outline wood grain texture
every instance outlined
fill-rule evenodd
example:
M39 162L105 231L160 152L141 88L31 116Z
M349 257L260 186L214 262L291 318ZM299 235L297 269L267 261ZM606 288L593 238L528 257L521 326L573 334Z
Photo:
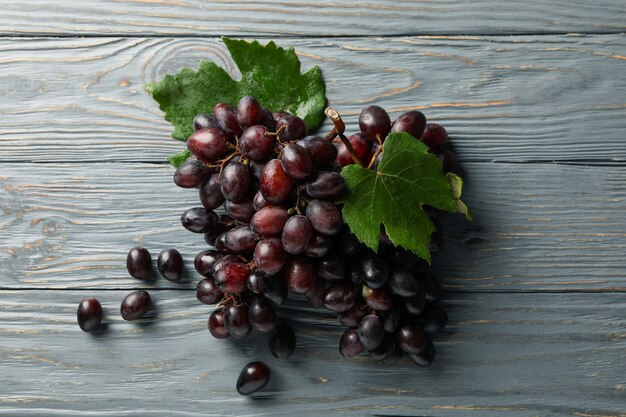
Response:
M40 0L9 0L2 3L2 17L0 21L0 33L14 35L97 35L102 34L175 35L214 35L235 34L271 36L292 35L317 36L321 34L338 36L347 35L447 34L504 33L602 32L623 30L626 13L620 0L576 0L568 2L531 0L525 2L486 0L468 2L459 0L435 1L338 1L325 0L313 2L305 0L275 2L263 0L236 1L170 0L100 0L95 2Z
M288 362L275 360L266 350L267 337L257 334L242 344L212 339L205 326L210 307L198 304L191 291L151 291L156 307L155 318L136 323L122 322L117 309L126 292L44 291L2 292L0 296L0 373L3 378L0 394L0 414L27 416L97 415L102 416L146 415L155 416L227 416L260 415L283 416L481 416L587 416L624 417L626 375L622 366L626 350L626 323L614 315L626 308L623 294L454 294L444 301L450 317L449 327L435 339L439 357L431 368L420 368L405 361L394 367L382 367L366 358L344 359L339 356L336 345L342 330L331 313L307 308L302 302L292 301L278 313L297 328L298 349ZM266 360L274 372L271 383L258 400L238 396L233 388L239 371L248 360ZM82 333L75 322L76 306L81 299L94 294L103 302L108 326L104 334L96 336Z
M319 64L323 71L331 104L343 114L350 130L355 130L358 113L365 105L376 103L388 108L394 117L409 109L422 109L430 119L444 124L450 133L455 147L464 161L542 161L563 160L626 161L626 117L626 86L621 75L626 73L625 35L579 36L552 36L483 37L479 36L333 39L278 39L278 44L295 46L306 69ZM197 66L200 59L208 57L237 75L221 42L214 39L184 38L5 39L0 43L0 161L164 161L165 157L182 149L184 145L169 138L171 130L154 101L143 90L143 86L185 66Z
M465 200L475 213L475 220L470 223L458 216L448 215L444 223L447 239L445 252L435 258L434 266L447 288L462 291L497 291L626 290L624 254L626 230L626 167L591 167L544 164L466 163ZM194 254L206 248L202 235L187 232L180 224L179 217L183 210L199 205L196 191L176 188L171 179L173 169L166 165L129 163L95 163L91 164L1 164L0 172L0 288L130 288L140 284L128 276L125 266L125 257L128 250L138 244L148 247L155 259L159 251L167 247L176 247L182 252L191 271ZM193 287L196 279L191 272L185 287ZM172 287L171 283L159 278L157 286Z

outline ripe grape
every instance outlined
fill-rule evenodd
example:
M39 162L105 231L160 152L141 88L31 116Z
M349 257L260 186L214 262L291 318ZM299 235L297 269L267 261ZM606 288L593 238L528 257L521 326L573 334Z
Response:
M422 112L418 111L410 111L400 115L393 123L391 127L391 132L406 132L410 134L417 139L421 138L426 126L426 117Z
M282 271L283 275L288 286L293 292L305 294L315 286L316 277L316 272L315 263L309 258L299 255L289 258Z
M268 109L267 108L263 108L262 110L262 114L260 124L266 127L271 131L275 131L276 129L276 123L273 116L272 112Z
M247 278L250 273L249 267L245 264L237 262L231 262L224 265L218 270L215 273L215 277L214 279L217 286L222 292L229 294L238 294L246 290Z
M337 248L341 254L350 257L355 257L360 254L364 246L358 239L355 235L351 233L348 227L343 227L336 239L337 244Z
M252 299L248 305L249 320L255 328L263 332L268 332L274 328L276 318L276 314L273 306L269 300L262 296L257 296Z
M263 109L255 98L251 96L245 96L240 99L237 108L237 120L240 127L244 130L254 125L257 125L261 122Z
M315 179L306 184L306 192L310 197L318 199L330 199L340 196L345 190L345 180L339 173L324 171L319 173Z
M296 347L296 336L291 326L283 324L276 327L269 340L269 348L271 353L275 358L282 359L287 359L292 355Z
M383 321L384 330L389 333L393 333L396 329L400 319L400 312L394 304L391 308L385 311L379 311L378 314Z
M218 217L216 213L211 210L208 210L203 207L196 207L185 211L181 216L181 224L188 230L195 233L205 233L214 229L218 221Z
M210 174L209 170L203 162L196 159L192 159L190 158L177 169L173 177L174 183L181 188L196 188L203 184Z
M212 305L218 303L224 296L223 292L218 289L213 279L211 278L206 278L200 281L199 281L196 287L196 296L199 301L204 304Z
M200 201L203 206L208 210L213 210L219 207L224 203L225 199L221 191L221 187L219 178L219 174L214 173L204 182L200 188L199 193Z
M308 130L306 125L302 119L296 116L289 114L282 114L276 121L276 128L280 129L281 126L285 126L284 127L280 134L280 138L284 141L291 141L299 139L304 137L308 135Z
M265 165L265 162L259 162L252 160L249 161L249 166L252 177L258 181L260 181L262 170Z
M285 281L281 276L277 275L272 277L267 277L265 290L263 291L263 295L276 305L280 305L284 302L287 297L288 293L288 289L287 285Z
M243 156L254 161L260 161L269 156L274 146L274 138L265 134L269 131L267 127L259 125L255 125L246 129L243 133L239 141L239 146L242 156Z
M151 256L148 250L138 246L131 249L127 255L126 266L128 271L131 276L137 279L146 280L150 278L150 274L152 267L152 263Z
M129 321L136 320L142 318L149 309L151 305L151 298L148 292L144 290L136 290L126 296L121 303L120 312L123 319Z
M210 315L208 321L208 327L210 332L212 336L218 339L225 339L231 336L230 335L224 324L224 318L225 308L216 308Z
M236 388L239 394L244 395L249 395L263 388L268 382L270 378L270 368L264 362L256 361L257 362L252 362L246 365L242 370L237 381Z
M213 113L219 127L227 136L230 141L234 143L236 137L241 135L242 131L237 119L237 112L233 107L225 103L219 103L214 106Z
M380 361L384 365L394 365L398 363L402 358L404 355L404 351L399 347L397 343L394 343L394 348L385 358Z
M422 136L421 140L428 148L434 152L439 152L443 150L447 142L448 136L446 129L442 126L438 124L434 123L428 123Z
M325 292L323 298L324 305L327 309L338 312L342 312L351 309L355 302L355 293L352 285L346 282L340 282L330 285Z
M225 308L224 317L224 325L229 334L236 339L242 339L248 336L252 330L252 326L249 319L249 310L247 304L233 304Z
M103 312L101 304L96 298L91 297L81 301L77 310L77 320L80 328L85 332L89 332L97 330L100 326L103 316Z
M253 208L257 211L258 211L265 207L269 205L271 205L263 196L260 190L258 191L257 191L253 199Z
M215 264L222 256L220 253L214 250L206 250L197 254L194 260L194 266L197 272L204 277L211 278L213 277L213 269Z
M382 361L394 352L396 348L396 344L393 337L386 333L383 339L379 346L375 349L370 351L370 356L373 360Z
M284 224L281 238L283 247L288 254L295 255L301 253L305 250L311 239L312 231L312 227L308 219L302 215L296 215L289 218Z
M258 210L253 216L250 222L251 229L259 235L265 237L280 236L286 223L290 217L287 210L285 207L273 205L268 205Z
M416 354L420 352L424 349L426 342L426 336L420 327L410 323L401 323L398 327L395 332L396 341L401 349L405 352L411 354Z
M254 293L259 294L263 293L267 287L267 279L265 275L261 272L257 270L253 270L249 275L247 279L247 288Z
M163 277L172 282L178 282L182 277L183 263L183 259L180 253L175 249L164 249L159 255L157 261L157 267L159 272Z
M359 118L359 127L364 137L372 141L382 142L390 132L391 126L391 122L389 116L385 110L378 106L373 105L365 108L361 111Z
M392 296L386 286L377 289L373 289L366 286L364 286L362 290L362 296L368 306L376 310L383 311L388 310L391 308L393 301Z
M343 221L341 214L335 205L329 201L317 199L310 201L306 209L306 216L309 220L314 230L320 233L328 235L334 235L340 232Z
M241 202L248 197L248 192L251 182L251 175L248 167L239 162L232 162L225 166L221 173L220 179L221 191L224 197L231 202Z
M350 328L345 331L341 337L339 345L339 350L342 356L347 357L353 357L359 354L365 350L365 349L360 339L358 332L356 328Z
M304 179L311 173L313 166L312 160L307 150L299 145L294 144L290 144L283 149L280 158L282 167L288 175L295 179Z
M344 325L348 327L357 327L362 319L366 314L363 303L360 301L355 301L354 305L349 309L344 311L338 312L337 317L339 322Z
M238 226L224 233L224 244L226 251L236 254L244 254L253 252L259 239L259 236L247 226Z
M299 140L295 143L307 150L315 167L322 167L334 161L338 153L337 147L335 147L333 143L326 139L316 136L307 136Z
M387 262L381 258L373 254L371 254L361 260L360 269L361 277L366 284L371 288L375 289L384 286L388 279L389 274Z
M380 345L385 335L384 327L381 319L377 315L369 314L364 316L358 327L358 337L363 347L368 350L374 350Z
M273 203L281 203L287 200L291 192L294 182L294 181L284 170L279 159L273 159L266 163L262 171L260 182L260 190L266 201Z
M261 271L269 275L273 275L279 272L287 261L288 255L284 250L280 239L276 238L265 238L257 243L254 253L254 261L257 268Z
M390 275L388 281L388 285L392 293L399 296L404 297L411 297L415 295L419 290L419 286L416 280L413 275L409 272L401 268L395 268Z
M216 128L208 128L195 131L187 140L187 147L192 154L196 156L200 160L209 163L214 162L226 153L228 149L227 147L228 139L226 135L220 130Z
M218 124L213 115L206 113L202 113L197 115L194 119L193 126L194 124L194 130L198 130L210 128L218 128Z
M322 257L329 253L333 246L333 239L329 236L314 232L312 232L312 235L304 252L305 255L312 258L317 258Z
M346 266L345 259L341 257L336 254L330 254L317 261L319 262L317 271L318 275L322 278L330 281L334 281L343 280L346 276L348 271Z
M426 306L426 302L425 293L421 289L418 293L411 297L404 299L404 305L403 303L404 310L410 314L414 315L418 315L422 314Z
M418 365L424 367L429 366L433 362L436 355L434 344L428 339L422 351L416 354L408 354L409 359Z
M226 211L228 215L232 217L233 219L243 223L249 223L251 219L255 212L253 201L252 197L248 197L241 202L226 201L225 206Z
M362 134L358 133L349 137L348 139L357 157L362 164L366 166L369 164L368 158L370 154L372 144ZM337 149L338 153L335 162L341 167L355 163L348 149L343 143L339 143Z

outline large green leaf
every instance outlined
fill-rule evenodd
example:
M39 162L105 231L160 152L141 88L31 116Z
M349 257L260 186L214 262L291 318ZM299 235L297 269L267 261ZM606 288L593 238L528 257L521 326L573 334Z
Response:
M430 263L429 242L435 227L422 207L426 205L450 212L461 212L471 219L471 215L460 199L462 184L461 178L453 174L443 175L440 158L428 153L428 149L423 143L406 133L393 133L386 138L383 147L384 153L377 170L372 170L356 165L350 165L343 168L342 173L349 192L343 200L343 218L357 238L372 249L377 250L381 232L381 223L385 228L386 232L393 243L413 252Z

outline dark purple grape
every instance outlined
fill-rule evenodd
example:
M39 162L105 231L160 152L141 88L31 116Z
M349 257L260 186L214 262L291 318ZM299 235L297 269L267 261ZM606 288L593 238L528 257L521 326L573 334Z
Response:
M306 149L295 144L289 144L282 151L280 158L283 169L289 176L295 179L304 179L311 173L313 166L311 157Z
M338 312L342 312L350 309L355 304L355 291L351 284L344 282L338 282L330 285L325 291L323 301L324 301L324 305L327 309Z
M355 301L354 305L349 309L345 311L339 312L337 315L338 321L342 324L348 327L357 327L362 319L366 314L367 312L365 311L364 304L360 301Z
M99 329L103 316L103 312L101 304L96 298L91 297L81 301L78 306L77 311L77 320L80 328L85 332L89 332Z
M342 356L347 357L353 357L363 352L365 349L359 337L358 330L355 328L350 328L345 331L341 337L339 344L339 350Z
M422 112L418 111L410 111L402 114L394 121L391 127L391 132L406 132L410 134L417 139L421 138L426 126L426 118Z
M268 383L271 374L270 369L264 362L256 361L257 362L252 362L246 365L242 370L237 381L236 387L239 394L244 395L249 395L263 388Z
M274 357L280 359L287 359L292 355L296 347L296 336L291 326L283 324L278 326L277 326L269 340L269 350Z
M211 305L216 304L221 301L224 295L223 292L218 289L213 279L211 278L206 278L200 281L199 281L196 287L196 296L199 301L204 304Z
M289 198L291 191L293 187L294 181L284 170L279 159L273 159L266 163L262 171L260 182L260 190L266 200L272 203L281 203L285 201Z
M267 277L266 282L267 283L266 288L263 292L263 294L266 297L276 305L280 305L284 302L287 297L288 293L288 289L287 285L285 281L282 277L278 276L272 277Z
M332 248L334 243L332 238L329 236L314 232L313 232L308 244L304 252L305 255L312 258L319 258L324 256L329 253Z
M268 205L258 210L251 219L250 226L252 230L261 236L266 237L280 236L286 223L290 217L287 210L285 207L273 205Z
M284 250L280 239L276 238L265 238L257 243L254 253L254 261L257 268L261 271L269 275L273 275L279 272L285 264L288 258L288 254Z
M312 233L312 227L309 220L304 215L295 215L290 218L284 223L281 236L282 244L286 252L292 255L300 254L305 250L311 239Z
M219 270L220 270L226 265L230 263L241 263L241 259L238 256L230 254L229 255L225 255L220 258L220 259L216 261L213 267L213 277L216 277L215 276Z
M239 162L232 162L225 166L221 173L220 179L221 191L224 197L231 202L241 202L248 197L248 191L250 187L251 179L251 175L248 167Z
M426 301L429 303L434 303L438 302L441 298L442 294L442 290L441 286L435 276L429 274L423 273L419 273L416 277L420 287L425 293Z
M283 275L288 286L294 292L303 294L308 292L315 285L316 279L316 271L315 264L312 259L299 255L289 258L282 271Z
M396 329L400 319L400 312L395 305L389 309L385 311L379 311L378 314L383 321L384 330L389 333L393 333Z
M375 255L371 254L361 260L360 267L361 277L369 287L375 289L384 286L388 279L389 274L387 262L383 259Z
M225 308L224 319L224 324L226 329L231 336L237 339L242 339L248 336L252 330L252 326L249 319L249 310L247 305L243 304L234 304Z
M396 341L401 349L405 352L411 354L416 354L420 352L424 349L426 342L426 335L419 326L406 322L408 323L400 323L395 332Z
M374 350L380 345L385 335L384 327L381 319L377 315L369 314L364 316L358 327L358 337L363 347L368 350Z
M435 333L442 330L446 325L448 320L448 316L445 310L438 306L431 305L426 308L420 318L423 330L428 333Z
M249 164L250 170L252 177L258 181L260 181L262 170L265 166L265 162L258 162L250 159Z
M373 105L365 108L361 111L359 118L359 127L364 137L374 142L383 142L391 129L391 122L389 116L385 110L378 106Z
M390 309L393 303L392 295L386 286L377 289L373 289L363 285L362 296L368 306L376 310L384 311Z
M175 172L173 178L174 182L178 187L185 188L196 188L203 184L210 174L209 170L203 162L195 159L189 159L181 165L179 167Z
M237 120L242 130L244 130L254 125L258 125L261 121L262 117L262 108L254 97L250 96L245 96L240 99L237 108Z
M436 354L435 347L431 340L427 340L427 341L422 351L416 354L408 354L409 359L419 366L425 367L431 365L435 358Z
M426 302L425 293L420 290L414 296L407 298L403 299L403 304L404 310L413 315L418 315L422 314L426 306Z
M320 277L327 280L332 281L343 280L347 276L348 268L346 264L346 259L341 257L337 254L330 254L319 260L317 272Z
M200 160L207 163L215 162L216 161L227 152L228 148L227 149L228 138L221 130L214 128L209 128L196 131L190 135L187 141L187 147L191 153L197 157Z
M271 131L275 131L276 129L276 123L273 116L271 111L267 108L263 108L262 111L262 115L261 119L260 124L266 127Z
M212 336L218 339L225 339L231 336L230 335L224 324L224 318L225 308L216 308L210 315L208 321L208 327L210 332Z
M434 123L428 123L422 136L421 140L428 148L434 152L439 152L443 150L447 142L448 136L446 129L442 126L438 124Z
M227 214L233 218L233 219L243 223L249 223L251 219L255 212L253 201L252 197L247 197L243 202L238 202L226 201L225 207Z
M262 194L260 190L258 190L253 199L253 206L255 210L259 211L265 207L266 207L272 204L267 201L266 201Z
M236 262L232 262L226 264L215 273L215 282L218 288L223 292L227 294L238 294L244 291L247 285L247 278L250 273L249 267L245 264Z
M306 191L309 196L313 198L326 199L332 199L342 194L345 190L345 180L339 173L324 171L319 173L315 179L306 184Z
M224 233L224 244L226 251L236 254L245 254L253 252L259 239L259 236L247 226L238 226Z
M131 249L127 255L126 266L128 271L131 276L137 279L145 280L149 279L152 267L151 255L147 249L138 246Z
M195 233L206 233L214 229L218 221L218 217L216 213L211 210L208 210L203 207L197 207L186 210L181 216L181 223L185 229Z
M370 155L372 143L369 141L359 133L357 133L349 137L348 139L357 157L362 164L366 166L369 164L368 156ZM335 160L336 164L341 167L355 163L348 149L343 143L339 143L337 147L338 154Z
M193 126L194 124L194 130L198 130L212 128L218 128L218 124L213 115L206 113L202 113L197 115L194 119Z
M230 141L234 143L235 142L235 138L241 136L242 130L238 123L236 110L231 106L225 103L219 103L214 106L213 115L218 124L219 128L225 133Z
M396 344L398 343L394 343L395 345L394 350L388 355L383 359L381 361L382 364L391 366L396 364L401 360L404 355L404 351Z
M413 297L419 290L419 286L413 274L401 268L394 268L389 277L387 283L392 293L402 297Z
M308 135L308 130L306 125L302 119L296 116L289 114L284 114L276 120L276 127L278 130L282 126L284 126L283 130L280 133L280 138L284 141L291 141L303 138Z
M309 202L306 209L306 216L309 220L314 230L325 235L336 235L341 229L343 222L341 214L335 205L329 201L315 199Z
M120 312L123 319L129 321L136 320L142 318L149 309L151 305L151 298L148 292L144 290L136 290L127 295L123 300L121 304Z
M172 282L178 282L182 278L183 264L183 259L180 253L175 249L170 248L162 251L157 258L157 268L159 272L163 277Z
M269 131L267 127L259 125L248 127L243 133L239 142L239 146L241 153L244 157L254 161L260 161L268 157L272 151L274 146L274 137L265 134Z
M262 296L256 296L249 302L248 308L249 320L255 328L263 332L270 332L274 327L276 319L276 313L272 304L268 299Z
M393 337L389 334L385 334L383 339L379 346L375 349L370 351L370 356L373 360L382 361L394 352L396 348L396 344Z
M295 143L307 150L315 167L322 167L334 161L337 156L338 151L334 144L327 139L316 136L307 136L299 140Z
M265 275L261 272L257 270L253 270L249 275L247 279L247 288L254 293L259 294L263 293L267 287L267 279Z
M346 226L340 232L336 239L337 243L337 248L342 255L349 257L355 257L360 254L363 249L364 245L360 242L356 236L350 232L349 228Z
M215 173L210 176L203 184L200 188L199 193L200 201L203 206L208 210L213 210L219 207L224 203L225 199L221 191L221 187L219 179L219 174Z
M214 250L206 250L197 254L194 260L194 266L197 272L204 277L211 278L213 277L213 269L215 264L222 256L220 253Z

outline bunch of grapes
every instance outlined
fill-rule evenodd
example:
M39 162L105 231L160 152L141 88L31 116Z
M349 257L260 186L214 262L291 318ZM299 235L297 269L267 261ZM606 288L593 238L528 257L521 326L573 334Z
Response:
M195 256L194 266L203 279L197 284L197 298L204 304L216 305L207 322L213 337L243 339L255 329L264 332L275 331L270 340L270 349L275 357L289 357L295 348L294 331L286 326L276 326L276 307L284 302L289 291L306 296L313 307L324 307L337 313L338 321L348 327L340 339L339 348L342 355L351 357L367 350L372 358L387 364L397 363L405 354L418 365L428 366L436 356L430 335L446 326L446 312L436 305L441 296L441 288L434 277L424 272L425 264L415 255L393 245L382 229L379 251L375 252L360 243L343 222L338 198L346 191L340 167L356 163L375 170L381 159L384 139L391 132L407 132L421 140L442 159L444 171L455 169L456 157L446 148L447 132L439 125L427 122L420 111L405 112L392 123L384 109L369 105L359 116L359 132L346 138L342 119L331 109L326 110L336 127L325 137L309 135L303 119L286 112L271 113L250 96L241 99L236 108L224 103L216 104L212 114L199 114L194 121L195 132L186 141L192 157L180 166L174 174L174 182L182 188L199 188L200 207L191 208L181 215L182 225L191 232L202 233L210 248ZM432 236L431 251L438 251L443 242L440 223L433 217L437 230Z

